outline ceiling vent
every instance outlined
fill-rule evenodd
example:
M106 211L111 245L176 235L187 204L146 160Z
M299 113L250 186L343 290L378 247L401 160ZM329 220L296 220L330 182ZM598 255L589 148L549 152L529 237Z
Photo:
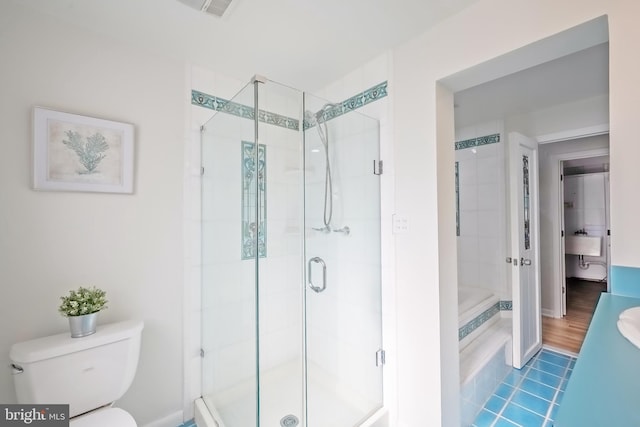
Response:
M222 17L225 12L229 6L232 0L177 0L192 8L215 16Z

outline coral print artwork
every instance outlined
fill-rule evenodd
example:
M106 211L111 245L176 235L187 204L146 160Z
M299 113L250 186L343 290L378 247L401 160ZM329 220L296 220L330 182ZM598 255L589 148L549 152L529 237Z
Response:
M33 190L124 193L133 194L134 162L134 124L74 114L34 106L33 115L34 136L33 145Z
M49 139L48 143L49 161L47 174L48 180L110 184L122 184L122 153L123 131L69 123L49 119L48 127Z

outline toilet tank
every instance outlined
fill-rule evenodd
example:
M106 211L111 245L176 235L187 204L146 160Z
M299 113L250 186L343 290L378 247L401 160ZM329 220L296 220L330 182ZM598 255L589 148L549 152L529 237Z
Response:
M143 322L134 320L100 325L95 334L81 338L71 338L69 332L14 344L10 351L10 358L14 366L14 382L18 403L49 404L69 404L71 417L111 403L122 397L132 383L138 363Z

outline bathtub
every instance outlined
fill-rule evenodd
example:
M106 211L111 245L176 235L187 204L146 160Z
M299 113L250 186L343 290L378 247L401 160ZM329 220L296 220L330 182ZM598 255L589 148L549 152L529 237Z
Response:
M499 298L493 294L490 290L478 287L466 287L460 286L458 289L458 298L459 328L479 315L497 302L499 303Z
M511 367L511 317L501 317L499 298L489 290L483 288L465 287L458 287L460 366L461 410L462 426L469 426L497 385L504 379Z

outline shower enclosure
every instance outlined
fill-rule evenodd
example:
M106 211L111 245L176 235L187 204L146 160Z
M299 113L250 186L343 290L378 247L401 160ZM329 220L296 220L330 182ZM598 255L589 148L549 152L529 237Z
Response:
M223 105L202 130L202 323L202 396L208 410L221 427L269 426L344 427L361 425L382 407L382 367L380 231L380 178L373 170L379 156L379 121L355 112L352 104L330 104L317 97L257 77L229 102Z

